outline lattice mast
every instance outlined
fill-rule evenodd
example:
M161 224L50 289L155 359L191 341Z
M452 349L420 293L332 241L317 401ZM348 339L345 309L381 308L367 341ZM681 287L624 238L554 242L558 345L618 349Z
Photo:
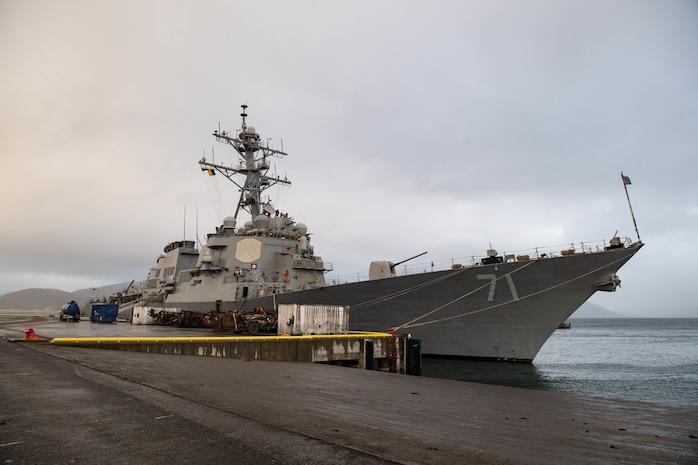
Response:
M271 176L267 174L270 168L268 157L285 157L287 153L271 148L268 143L260 141L260 136L252 125L248 127L246 121L247 115L246 111L247 105L242 104L242 120L241 129L237 131L234 137L225 131L215 130L213 134L217 141L232 146L241 158L240 163L236 166L228 166L207 162L204 156L199 163L203 170L213 170L221 174L239 187L240 195L234 215L236 221L241 209L250 214L252 221L261 214L270 215L276 211L271 202L262 200L262 193L267 189L277 184L292 185L289 179L276 176ZM244 175L244 183L237 182L235 175Z

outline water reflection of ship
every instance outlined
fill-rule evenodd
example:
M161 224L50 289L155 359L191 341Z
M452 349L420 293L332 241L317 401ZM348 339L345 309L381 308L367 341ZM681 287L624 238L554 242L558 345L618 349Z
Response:
M531 361L548 337L583 303L596 291L615 291L621 282L616 273L644 244L615 237L609 242L574 244L560 251L537 249L528 253L501 255L490 249L486 256L466 264L451 263L444 269L410 271L407 266L398 277L395 263L385 260L371 262L367 279L326 283L325 273L332 270L332 265L316 254L306 224L296 222L286 213L280 212L262 193L275 185L290 186L290 180L269 173L271 157L286 157L285 151L272 149L246 121L247 115L243 104L241 129L234 133L218 130L213 135L217 141L233 148L240 159L238 164L229 166L208 161L205 157L198 163L207 175L222 175L236 185L240 193L234 215L225 218L199 252L193 241L178 241L168 244L144 284L143 301L147 306L195 311L210 311L217 307L225 311L256 308L275 309L280 303L341 305L350 306L350 329L408 332L420 340L425 354L499 360ZM248 220L237 223L245 215Z

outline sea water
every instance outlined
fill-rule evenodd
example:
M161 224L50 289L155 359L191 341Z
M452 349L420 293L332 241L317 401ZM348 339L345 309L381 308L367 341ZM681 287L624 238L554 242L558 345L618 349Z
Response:
M627 318L605 319L571 319L571 329L558 329L545 344L532 364L502 363L427 358L423 360L423 376L427 376L526 388L575 393L591 396L681 405L698 406L698 318L642 319Z

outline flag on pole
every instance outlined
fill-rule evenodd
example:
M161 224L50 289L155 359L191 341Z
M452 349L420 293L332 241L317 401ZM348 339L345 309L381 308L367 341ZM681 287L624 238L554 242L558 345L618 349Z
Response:
M629 177L624 175L622 171L621 174L620 172L621 176L624 186L624 188L628 202L629 207L635 228L636 233L638 238L638 242L642 242L641 241L638 230L633 211L628 192L627 185L631 185L631 181Z
M212 169L201 168L202 171L206 171L209 175L209 176L213 176L215 175L215 171L216 170Z

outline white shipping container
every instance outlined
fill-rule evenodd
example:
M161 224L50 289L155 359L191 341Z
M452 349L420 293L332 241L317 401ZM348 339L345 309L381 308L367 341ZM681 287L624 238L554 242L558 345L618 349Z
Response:
M349 306L326 305L280 304L278 310L278 334L310 335L313 334L346 334L349 330Z
M154 320L149 314L150 307L139 306L135 306L133 309L131 323L134 325L147 325L154 324Z
M136 325L156 325L154 318L149 314L152 308L156 314L163 310L167 312L171 312L175 313L181 310L178 308L165 308L142 306L134 306L132 313L131 324Z

